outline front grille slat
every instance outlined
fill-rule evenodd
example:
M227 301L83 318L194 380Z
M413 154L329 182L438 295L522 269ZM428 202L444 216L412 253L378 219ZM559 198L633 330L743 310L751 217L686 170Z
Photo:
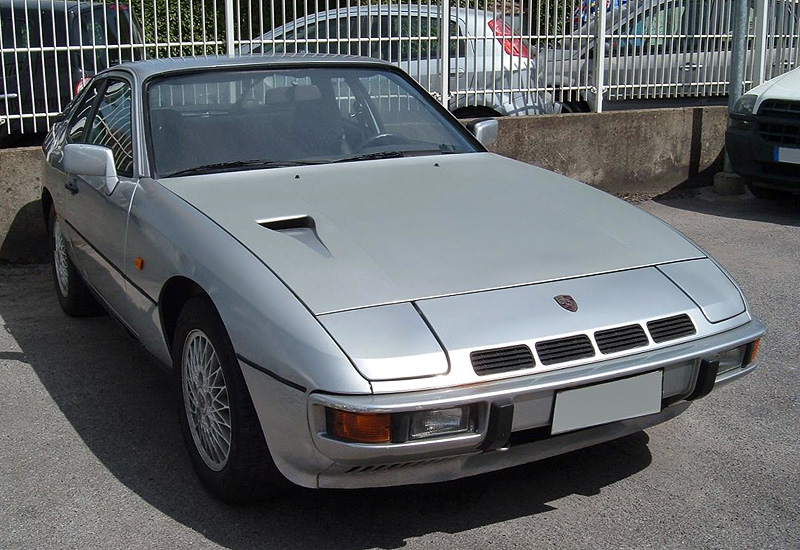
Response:
M536 347L536 351L543 365L548 365L592 357L596 354L588 336L584 335L579 335L570 337L553 340L537 342Z
M800 102L796 101L774 100L765 100L760 107L757 116L759 134L767 142L779 145L800 146Z
M599 331L594 334L595 340L601 353L606 354L614 353L625 350L646 346L649 342L646 334L640 325L636 324L602 331Z
M696 329L690 317L686 314L677 315L677 316L651 321L647 323L647 327L654 342L660 343L696 334Z
M687 313L646 322L646 329L639 323L598 331L593 334L594 340L600 353L606 355L649 346L648 332L654 343L660 343L678 339L696 334L696 327ZM532 351L526 344L474 351L470 353L470 359L475 373L481 376L534 368L537 363ZM544 366L591 358L597 354L589 334L580 334L572 336L536 342L535 348L539 363Z
M532 368L535 366L534 358L530 349L525 345L520 345L503 348L475 351L470 354L471 363L476 374L481 375L493 374L517 370Z

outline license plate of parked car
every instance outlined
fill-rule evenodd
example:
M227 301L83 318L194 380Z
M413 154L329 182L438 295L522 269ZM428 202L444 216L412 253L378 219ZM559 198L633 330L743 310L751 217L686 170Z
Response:
M551 433L556 434L602 424L660 412L661 406L663 376L661 370L642 375L606 383L561 392L556 395L556 399Z
M795 148L775 147L775 161L783 163L800 164L800 149Z

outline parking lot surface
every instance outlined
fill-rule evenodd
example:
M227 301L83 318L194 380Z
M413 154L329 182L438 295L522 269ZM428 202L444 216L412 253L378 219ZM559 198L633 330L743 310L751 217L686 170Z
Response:
M621 440L498 473L437 485L361 491L315 491L298 489L264 505L239 508L225 506L207 495L195 477L182 444L170 379L108 316L73 320L60 313L48 266L0 266L0 415L0 549L31 548L353 548L462 548L800 548L800 329L800 202L767 203L748 196L725 198L703 189L639 205L680 229L715 256L741 284L755 314L768 323L768 334L761 348L762 366L753 374L698 401L679 418Z

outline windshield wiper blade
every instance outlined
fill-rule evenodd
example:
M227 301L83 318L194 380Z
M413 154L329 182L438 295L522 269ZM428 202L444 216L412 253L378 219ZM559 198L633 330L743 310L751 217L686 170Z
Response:
M165 177L174 177L203 174L218 171L222 171L233 170L239 168L270 168L291 167L312 165L320 163L309 161L273 161L257 159L252 160L236 161L207 164L166 174Z
M406 156L406 153L401 151L382 151L384 152L379 152L364 154L333 160L332 163L352 162L356 161L377 159L398 158Z

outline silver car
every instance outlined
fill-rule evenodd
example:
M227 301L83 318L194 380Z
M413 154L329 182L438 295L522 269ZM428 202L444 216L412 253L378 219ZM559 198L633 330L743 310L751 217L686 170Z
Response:
M434 96L441 100L439 37L440 13L437 5L386 4L357 6L308 15L268 32L252 43L243 45L239 53L336 53L369 56L389 61L404 69ZM536 68L526 45L505 22L503 16L476 9L454 8L450 11L449 44L449 83L450 91L448 107L458 118L495 116L551 114L560 112L560 107L549 93L523 91L535 87Z
M471 134L403 71L387 63L361 58L319 55L159 60L123 64L98 74L55 124L44 146L48 166L41 198L51 237L56 294L64 312L75 317L106 308L173 374L181 403L181 422L191 462L210 491L227 502L263 498L287 481L306 487L355 488L436 482L503 469L623 436L675 417L713 389L754 371L763 324L752 317L737 285L704 251L659 220L618 199L571 179L485 151L498 129L494 119L474 122Z
M613 100L700 96L718 96L726 94L731 60L733 0L615 0L609 3L606 29L605 70L604 79L607 99ZM594 73L595 19L588 17L590 3L594 12L594 2L584 0L575 14L572 35L581 39L569 38L550 44L529 44L530 51L536 54L540 85L556 90L556 99L564 102L563 111L588 111L596 95ZM770 37L766 44L765 57L767 75L777 75L800 64L798 43L800 32L800 14L797 0L777 0L769 11L768 30ZM527 18L507 15L507 22L518 34L529 35ZM749 12L749 30L753 34L755 26L755 7L751 1ZM746 65L752 67L754 60L754 43L749 40Z

